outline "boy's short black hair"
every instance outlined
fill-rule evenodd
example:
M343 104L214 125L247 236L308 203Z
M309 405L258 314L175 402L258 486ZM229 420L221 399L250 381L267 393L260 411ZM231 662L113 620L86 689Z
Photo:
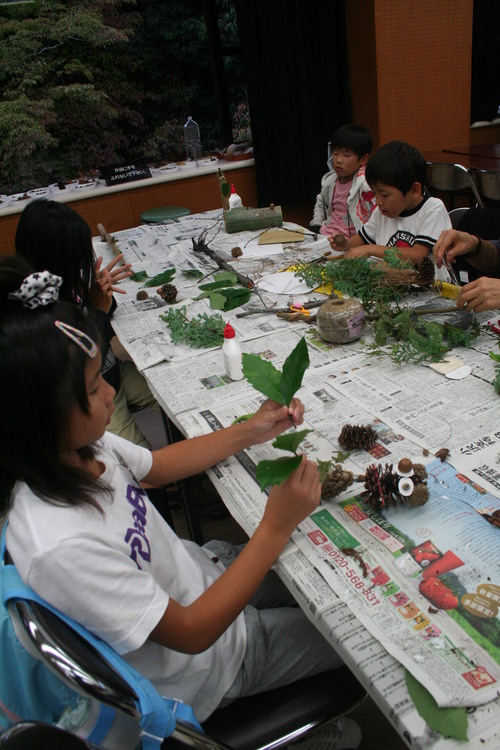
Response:
M331 141L331 149L345 148L350 149L357 154L360 158L370 153L373 147L373 139L371 134L365 127L354 124L348 124L339 128L334 134Z
M417 182L421 184L423 194L427 175L427 164L421 152L416 148L403 141L394 140L383 145L370 160L366 168L366 180L372 189L379 183L398 188L405 196L413 184Z

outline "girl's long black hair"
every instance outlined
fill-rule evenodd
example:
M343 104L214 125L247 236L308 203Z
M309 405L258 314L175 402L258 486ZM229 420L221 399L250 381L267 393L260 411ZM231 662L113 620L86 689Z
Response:
M65 204L45 199L37 199L30 202L22 212L16 232L15 243L16 253L24 258L37 271L47 270L62 277L63 281L60 291L60 299L66 301L76 301L82 306L89 307L91 289L94 282L94 254L90 227L78 213Z
M20 301L8 300L8 293L19 289L23 279L34 270L21 258L3 255L0 259L0 392L2 396L0 421L0 515L8 510L16 481L24 481L38 497L52 503L74 505L88 504L100 509L96 494L106 488L104 484L83 471L60 463L59 457L72 407L76 405L87 415L89 409L85 378L85 366L88 361L88 355L55 326L55 321L60 320L79 329L96 341L98 336L96 329L86 313L74 304L59 302L34 309L25 308ZM80 450L82 458L90 458L96 452L91 445Z

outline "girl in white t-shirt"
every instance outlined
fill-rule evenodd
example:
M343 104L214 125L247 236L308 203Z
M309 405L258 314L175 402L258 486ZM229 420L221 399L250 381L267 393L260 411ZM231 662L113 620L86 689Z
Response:
M152 452L104 431L113 411L113 390L101 375L101 359L94 326L86 314L75 306L57 301L60 278L47 272L32 274L21 259L4 257L0 262L0 388L3 398L0 420L2 451L0 455L0 515L8 514L7 547L23 579L49 602L99 635L155 683L161 693L190 702L202 722L217 707L239 697L268 689L341 665L340 659L292 600L275 575L269 572L297 524L318 506L321 490L317 465L305 458L285 482L271 490L261 522L249 542L240 550L223 543L202 547L178 538L149 502L140 482L164 485L208 469L230 455L271 439L303 419L303 405L295 398L288 408L267 400L249 421Z

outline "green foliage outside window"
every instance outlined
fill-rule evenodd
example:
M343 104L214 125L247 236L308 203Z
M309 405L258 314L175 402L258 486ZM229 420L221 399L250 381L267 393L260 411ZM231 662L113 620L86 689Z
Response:
M19 192L58 181L93 175L99 167L132 159L153 164L185 159L183 126L189 114L199 124L204 152L228 146L220 141L202 0L170 0L166 4L152 0L46 0L0 7L0 193ZM228 88L236 134L247 127L246 97L241 62L236 57L225 59ZM233 3L228 0L217 0L223 43L238 43Z

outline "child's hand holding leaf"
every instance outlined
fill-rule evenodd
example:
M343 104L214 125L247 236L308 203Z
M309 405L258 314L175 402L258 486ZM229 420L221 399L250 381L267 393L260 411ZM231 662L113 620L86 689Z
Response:
M275 438L283 432L291 427L293 419L294 426L302 424L304 411L304 407L299 399L292 399L289 407L280 404L270 400L265 401L259 409L247 422L249 429L253 430L252 444L261 444ZM295 433L289 436L293 438L296 434Z
M321 486L317 464L303 456L297 456L298 466L285 479L284 477L280 486L273 487L266 504L263 521L273 525L276 534L284 534L287 539L298 524L318 507L321 497Z

